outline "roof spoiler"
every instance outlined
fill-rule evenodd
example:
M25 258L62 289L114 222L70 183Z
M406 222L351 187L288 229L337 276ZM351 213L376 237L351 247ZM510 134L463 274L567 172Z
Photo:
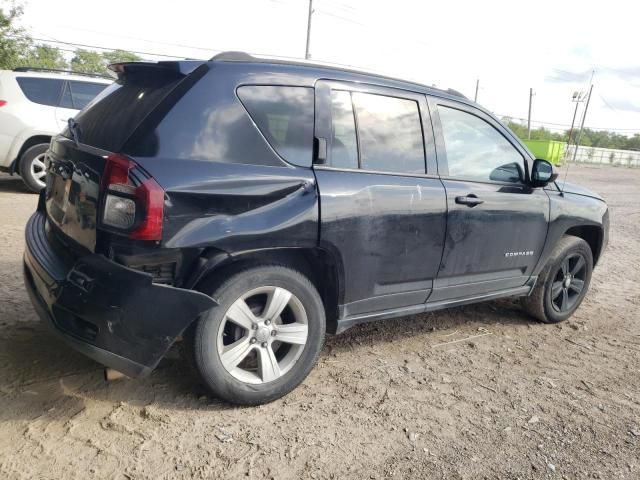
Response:
M204 61L188 60L183 61L170 61L148 62L125 62L115 63L108 65L108 69L118 74L118 77L126 73L131 73L136 71L155 70L159 73L162 72L173 73L179 76L185 76L191 73L197 68L205 63Z

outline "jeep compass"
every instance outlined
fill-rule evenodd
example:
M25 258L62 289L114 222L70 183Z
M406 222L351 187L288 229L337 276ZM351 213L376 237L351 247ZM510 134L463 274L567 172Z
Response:
M36 312L75 349L132 378L150 373L178 339L201 382L217 397L239 404L259 404L279 398L301 383L315 364L327 333L339 334L353 325L509 296L521 297L525 311L542 322L553 323L567 319L580 306L608 237L608 205L595 193L558 181L552 164L534 157L491 113L459 94L383 76L309 63L258 58L232 51L204 61L113 64L118 79L82 110L60 135L53 138L46 156L46 187L26 228L25 283Z

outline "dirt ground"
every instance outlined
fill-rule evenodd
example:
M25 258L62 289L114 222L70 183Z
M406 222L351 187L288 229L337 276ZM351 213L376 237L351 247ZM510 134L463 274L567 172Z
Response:
M70 349L47 333L30 305L22 284L21 263L24 224L36 205L36 196L26 193L18 178L0 177L0 478L84 479L237 478L299 479L438 478L455 479L502 478L640 478L640 169L572 167L568 178L604 194L611 211L611 239L602 262L595 270L590 293L572 320L557 326L539 324L524 315L514 300L499 301L356 327L342 335L329 338L318 365L301 387L280 401L256 408L236 408L204 396L174 351L149 378L105 383L101 366Z

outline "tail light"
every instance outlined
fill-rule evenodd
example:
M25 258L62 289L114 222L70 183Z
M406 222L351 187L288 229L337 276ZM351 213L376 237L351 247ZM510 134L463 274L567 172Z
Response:
M5 106L8 102L5 100L0 100L0 107Z
M132 160L123 155L113 154L107 157L102 183L102 190L105 194L103 206L102 224L126 234L132 239L161 241L162 235L164 200L164 190Z

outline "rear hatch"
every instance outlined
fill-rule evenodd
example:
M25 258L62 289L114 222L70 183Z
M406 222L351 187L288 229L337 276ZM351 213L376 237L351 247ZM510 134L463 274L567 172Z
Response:
M146 195L139 187L149 179L149 175L131 161L119 154L129 138L158 107L169 102L172 106L177 100L178 85L189 82L183 82L201 63L189 62L162 62L151 64L143 63L121 64L114 66L120 78L104 90L87 105L52 142L49 154L50 168L47 176L46 205L49 221L78 244L91 251L96 251L97 231L110 228L102 216L109 179L114 179L123 184L124 195L133 198ZM127 210L127 204L122 202L115 207Z

